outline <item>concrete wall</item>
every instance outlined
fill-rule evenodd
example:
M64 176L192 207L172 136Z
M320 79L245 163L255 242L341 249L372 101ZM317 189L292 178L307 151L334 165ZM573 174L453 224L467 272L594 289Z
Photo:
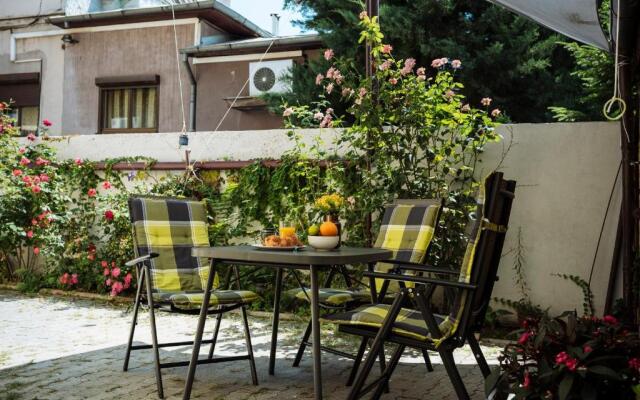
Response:
M151 28L74 34L79 43L67 47L65 54L64 79L64 114L63 132L68 135L95 134L98 130L99 90L95 83L95 77L122 76L144 74L156 74L160 76L159 95L159 132L174 132L182 129L179 92L173 26ZM194 29L193 25L181 25L176 27L177 31L179 48L193 45ZM189 85L187 75L182 70L183 94L185 101L185 112L188 118Z
M496 283L494 296L518 299L520 295L513 280L514 251L520 230L524 245L524 273L533 301L558 312L570 309L581 309L581 294L577 286L550 275L554 273L576 274L588 280L602 221L619 163L618 125L614 123L528 124L501 127L500 132L506 139L501 143L489 145L480 166L479 175L486 174L498 166L508 179L515 179L518 183L509 231L500 268L500 281ZM141 155L153 157L161 161L181 161L184 153L177 147L179 133L147 135L109 135L74 137L57 143L62 158L84 157L99 160L107 157ZM244 160L258 158L275 158L291 147L284 130L201 133L191 134L192 160ZM597 308L601 311L606 292L620 201L618 187L614 197L593 273L592 284ZM325 130L320 132L325 142L330 144L339 131ZM318 130L303 130L302 135L309 142L318 134ZM509 147L508 153L503 158L503 152Z
M52 14L55 13L63 13L63 0L24 1L14 0L0 0L0 19L8 19L15 18L32 17Z

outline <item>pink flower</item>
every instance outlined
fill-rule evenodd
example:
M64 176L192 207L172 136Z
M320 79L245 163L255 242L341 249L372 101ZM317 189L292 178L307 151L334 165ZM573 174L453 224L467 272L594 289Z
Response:
M293 108L289 107L285 109L283 113L283 117L288 117L294 114Z
M32 181L32 178L28 175L26 175L22 177L22 180L25 184L30 185Z
M455 59L451 62L452 68L457 69L461 68L461 61L457 59Z
M32 230L30 230L26 232L26 236L29 238L33 238L34 234Z
M360 97L364 97L367 93L367 89L363 87L359 89L359 95Z
M404 63L404 67L400 70L401 75L406 75L412 72L412 71L416 64L416 60L412 58L407 58Z
M107 286L111 286L112 282L110 278L109 278L107 279L106 279L105 283Z
M26 148L23 147L19 149L19 153L22 154L24 154L26 152Z
M112 277L116 278L120 275L121 271L120 268L116 267L112 269L111 274Z
M442 59L434 59L431 64L432 67L437 69L438 68L442 67L445 64L442 61Z
M361 11L359 15L359 19L362 20L368 16L367 11Z
M324 80L324 75L323 75L319 73L316 77L315 81L316 85L321 85L322 83L323 78Z
M51 162L48 160L44 159L40 157L39 156L36 160L36 165L40 166L41 165L47 165Z
M466 104L461 107L461 111L465 113L470 112L471 108L469 104Z
M129 285L132 279L132 275L131 273L127 273L124 278L125 285Z
M426 71L425 67L420 67L416 70L416 74L419 76L423 76L426 75Z
M70 282L73 286L74 285L78 283L78 275L74 273L74 274L71 275L71 278Z
M31 133L30 132L27 136L27 140L31 141L35 141L36 139L36 138L35 134Z
M449 89L445 94L445 97L449 100L450 100L455 96L455 92L453 90Z
M69 279L69 274L67 273L65 273L59 277L59 282L64 285L66 285L68 283Z
M577 359L571 358L565 362L566 367L571 371L575 371L577 367L578 363Z
M34 247L33 249L33 253L36 255L38 255L40 253L40 249L38 247Z
M323 118L320 124L321 129L322 128L331 127L333 126L332 117L328 112Z
M341 93L342 97L349 97L354 94L354 90L349 88L344 88Z
M555 362L558 364L564 364L570 357L567 352L563 351L559 353L558 353L555 358Z
M329 83L326 87L325 89L328 95L329 94L333 91L334 88L334 84L333 83Z
M356 202L356 200L354 196L350 196L346 198L347 203L348 203L352 206L354 206Z
M106 181L105 181L102 183L102 187L106 190L110 189L112 186L110 182Z
M77 158L74 160L75 164L79 166L83 164L83 160L81 158Z
M587 345L586 344L583 348L583 352L586 354L590 353L594 350L593 349L591 346Z
M326 78L331 79L335 78L334 77L334 74L336 70L333 66L329 68L326 73Z
M38 221L34 218L31 222L33 226L34 226L38 225Z
M41 192L41 187L36 185L35 185L31 187L32 192L37 194Z
M113 221L114 217L114 214L112 210L107 210L104 212L104 216L106 220L110 222Z
M518 342L520 345L524 345L529 339L531 336L531 332L527 331L523 333L522 333L518 340Z
M116 265L115 261L112 261L111 263L111 267L114 268L116 267Z
M319 121L323 119L324 115L322 112L319 111L315 113L313 117L314 119Z
M40 183L41 181L39 177L40 176L34 176L32 179L33 184L37 184L36 185Z
M333 58L334 56L334 51L331 49L326 49L324 52L324 56L325 60L329 60Z
M389 83L393 84L391 85L396 85L398 81L397 79L392 77L392 78L389 79Z
M109 276L110 274L110 270L107 268L105 268L103 272L104 277L105 276Z
M87 195L90 197L95 197L97 193L96 189L94 188L92 188L88 190Z
M15 169L14 169L12 173L14 177L15 176L21 176L23 172L21 171L23 170Z
M381 64L380 64L378 68L382 71L384 71L390 68L392 64L392 61L388 59Z
M104 268L108 268L108 262L104 260L102 261L101 262L101 266Z
M486 107L487 107L491 104L492 100L491 98L486 97L482 99L481 100L481 104Z
M49 182L50 179L48 175L46 174L40 174L39 179L41 180L39 181L45 182Z
M22 157L20 161L20 165L25 166L30 164L31 162L28 158L24 157Z
M121 282L116 282L118 281L114 282L112 286L111 295L112 297L116 296L123 290L123 286Z
M491 115L492 117L496 118L501 115L501 111L500 110L496 108L497 109L492 110Z
M618 319L611 315L605 315L602 320L603 320L604 323L610 325L618 325Z
M52 126L52 124L48 119L44 119L42 122L44 126L48 127Z
M390 54L392 52L393 48L390 44L384 44L382 47L382 53L386 54Z

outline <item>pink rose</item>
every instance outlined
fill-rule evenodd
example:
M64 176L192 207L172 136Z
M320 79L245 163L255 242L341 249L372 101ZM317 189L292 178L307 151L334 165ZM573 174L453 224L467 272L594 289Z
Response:
M578 363L577 359L571 358L565 362L566 367L571 371L575 371L577 367Z
M112 269L111 274L112 277L116 278L120 275L121 271L120 268L116 267Z
M487 107L491 104L492 100L491 98L486 97L482 99L481 100L481 104L486 107Z
M112 286L111 295L112 297L116 296L123 290L123 286L121 282L116 282L118 281L114 282Z
M105 219L109 222L113 221L114 218L114 214L112 210L106 210L104 213L104 215Z
M73 286L74 285L78 283L78 275L74 273L74 274L71 275L71 278L70 282Z
M453 90L449 89L445 94L445 97L450 100L451 99L455 96L455 92Z
M47 165L51 162L47 160L40 157L39 156L36 160L36 165L40 166L41 165Z
M22 157L19 163L21 164L19 165L25 166L30 164L31 162L28 158L24 157Z
M328 95L329 94L333 91L334 88L334 84L333 83L329 83L326 87L325 89Z
M350 97L354 93L353 89L348 88L344 88L341 93L342 97Z
M108 268L108 262L104 260L102 261L101 262L101 266L104 268Z
M43 121L43 125L47 127L53 126L52 125L52 124L48 119L44 119Z
M109 276L110 274L110 270L107 268L105 268L103 272L104 277L105 276Z
M124 278L125 284L127 284L127 285L131 282L132 278L132 274L131 273L127 273Z
M462 106L461 109L462 112L466 113L470 112L471 108L469 104L466 104Z
M333 58L334 56L334 51L331 49L326 49L324 52L324 56L325 60L329 60Z
M561 351L563 352L558 353L555 358L555 362L558 364L563 364L571 357L565 351Z
M497 109L492 110L491 115L492 117L496 118L501 115L501 111L500 110L496 108Z
M617 325L618 323L618 319L611 315L605 315L602 320L603 320L604 323L610 325Z
M438 69L436 68L441 68L444 64L443 65L442 59L434 59L431 64L432 67Z
M38 255L40 253L40 249L38 247L34 247L33 249L33 253L36 255Z
M90 197L95 197L97 193L96 189L94 188L92 188L88 190L87 195Z
M393 48L390 44L384 44L382 47L382 53L386 54L390 54L392 52Z
M332 117L328 112L323 118L320 124L321 129L322 128L331 127L333 126Z
M380 64L378 68L382 71L384 71L390 68L392 64L392 61L388 59L381 64Z
M110 278L109 278L107 279L106 279L105 283L107 286L111 286L112 282Z
M285 109L283 113L283 117L288 117L294 114L293 108L289 107Z
M591 346L587 345L586 344L583 348L583 352L586 354L590 353L594 350L593 349Z
M359 15L359 19L362 20L368 16L367 11L361 11Z
M50 179L48 175L46 174L40 174L39 178L41 182L49 182Z
M32 192L37 194L41 192L41 188L42 187L35 185L31 187Z
M397 79L392 77L392 78L389 79L389 81L392 85L396 85L398 81Z
M27 138L27 140L31 141L35 141L36 139L36 138L35 134L31 133L29 133L26 138Z
M64 285L66 285L68 283L69 279L69 274L67 273L65 273L59 277L59 282Z
M416 64L416 60L412 58L409 58L405 60L404 67L400 70L401 75L406 75L412 72L412 71Z
M83 160L79 158L77 158L74 160L75 164L79 166L83 164Z
M531 332L527 331L523 333L522 333L518 340L518 342L520 345L524 345L529 339L531 336Z
M106 181L105 181L102 183L102 187L106 190L110 189L112 186L110 182Z
M461 61L457 59L455 59L451 62L452 68L457 69L461 68Z
M319 73L316 77L315 81L316 85L321 85L322 83L322 79L323 81L324 77L323 75Z
M22 154L24 154L26 152L26 148L23 147L19 149L19 153Z
M334 73L336 70L333 66L329 68L326 73L326 78L331 79L335 78L334 77Z
M26 236L29 238L33 238L34 234L32 230L30 230L26 232Z
M21 176L23 172L21 171L23 170L15 169L14 169L12 173L14 177L15 176Z
M323 119L324 115L322 112L319 111L315 113L313 117L314 119L319 121Z

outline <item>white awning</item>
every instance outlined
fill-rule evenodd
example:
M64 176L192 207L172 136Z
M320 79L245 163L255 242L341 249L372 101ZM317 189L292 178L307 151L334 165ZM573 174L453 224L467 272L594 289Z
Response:
M557 32L581 42L609 51L609 43L601 27L598 15L596 0L488 0L503 6L514 12L530 18L540 24Z

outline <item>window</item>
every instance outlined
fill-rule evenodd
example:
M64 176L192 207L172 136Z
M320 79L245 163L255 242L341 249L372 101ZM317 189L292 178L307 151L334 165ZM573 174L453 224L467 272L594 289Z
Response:
M40 86L40 73L20 73L18 74L4 74L0 75L0 102L4 102L10 105L9 116L16 120L16 126L20 128L22 136L25 136L30 133L34 133L38 130L39 120Z
M20 107L16 106L12 106L8 115L16 120L16 125L20 130L21 135L24 136L28 135L30 133L34 133L38 130L39 118L39 106L24 106Z
M96 79L96 83L100 88L100 114L99 121L100 133L129 133L158 132L158 76L142 77L135 77L105 78Z

